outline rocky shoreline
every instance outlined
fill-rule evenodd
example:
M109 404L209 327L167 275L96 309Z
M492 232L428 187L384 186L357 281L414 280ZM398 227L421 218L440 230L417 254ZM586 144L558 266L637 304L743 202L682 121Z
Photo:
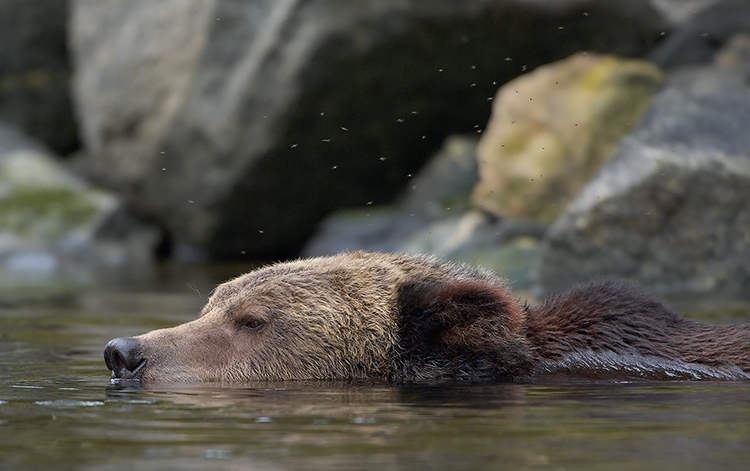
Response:
M538 296L559 291L578 281L608 274L632 278L665 295L709 293L746 300L750 285L750 4L741 0L647 1L568 0L552 4L527 0L474 0L467 2L315 2L165 1L20 0L3 3L0 14L6 23L0 48L0 274L6 279L34 278L150 264L159 257L185 261L284 258L359 249L427 253L485 265L509 276L517 287Z

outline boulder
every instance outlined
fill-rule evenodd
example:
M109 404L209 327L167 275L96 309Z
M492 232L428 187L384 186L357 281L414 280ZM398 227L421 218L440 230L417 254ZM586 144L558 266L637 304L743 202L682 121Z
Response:
M674 69L667 76L668 87L695 94L710 94L721 92L734 91L738 92L749 91L750 87L750 33L739 33L726 42L722 48L718 51L711 63L686 65Z
M670 70L683 66L710 62L717 51L723 47L727 41L737 34L750 32L750 3L746 0L722 0L717 2L709 3L706 7L695 13L683 24L679 24L674 31L649 54L649 59L664 69Z
M435 220L413 232L398 248L398 252L417 254L433 254L443 259L476 265L491 269L507 278L516 290L526 290L528 283L528 273L535 261L537 246L547 226L530 221L508 218L497 218L478 210L469 210L462 215Z
M19 128L29 135L41 140L58 153L67 154L79 147L78 133L72 111L69 87L71 73L66 45L68 0L3 0L0 4L0 120Z
M620 139L632 129L648 106L652 96L662 81L662 74L658 68L646 62L607 55L578 53L568 58L539 68L504 85L495 97L491 119L478 147L480 181L474 190L474 204L500 217L527 218L550 224L610 155Z
M255 257L296 253L323 217L339 208L389 202L449 134L480 130L489 113L490 100L498 86L523 71L566 56L582 48L637 56L652 47L664 23L647 1L568 0L552 2L533 0L404 1L400 0L339 1L151 0L72 0L71 46L76 68L74 95L86 148L85 167L96 181L123 194L132 208L167 229L176 247L195 246L215 257Z
M337 211L324 220L303 250L305 256L332 255L345 250L404 251L407 243L421 231L428 230L431 224L461 216L468 208L469 193L477 179L476 149L477 137L470 135L460 136L451 136L418 174L412 177L410 183L394 204L387 206L368 205L364 208L359 208Z
M652 5L668 20L670 24L678 28L691 20L705 9L717 2L719 0L651 0Z
M471 191L477 180L476 137L471 135L451 136L418 174L412 178L410 184L394 204L338 211L326 218L302 252L307 256L331 255L347 250L361 250L436 255L443 259L471 263L489 268L509 278L516 289L524 289L527 283L526 276L534 260L535 247L548 226L531 221L495 217L485 212L470 208L469 199Z
M119 200L114 196L91 187L68 171L45 146L23 135L11 127L0 125L0 281L0 289L8 288L8 284L18 285L59 280L76 283L93 281L91 277L96 270L150 264L159 238L159 232L140 224L125 212Z
M587 185L545 235L531 277L536 295L560 291L577 282L604 275L616 275L635 279L661 294L712 293L727 297L746 297L750 289L750 137L750 96L747 92L693 95L668 89L659 96L635 133L623 140L616 153Z

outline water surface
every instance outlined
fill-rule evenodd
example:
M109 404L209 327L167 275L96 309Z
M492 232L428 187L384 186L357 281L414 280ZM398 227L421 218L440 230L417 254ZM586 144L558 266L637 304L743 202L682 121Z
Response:
M602 470L745 470L750 460L750 383L690 383L465 384L424 387L407 387L376 383L315 382L251 383L231 385L171 384L111 384L102 359L102 348L111 337L129 335L193 319L214 283L227 276L179 271L158 282L92 289L71 295L5 303L0 309L0 469L189 469L266 470L300 469L447 470L457 469ZM733 310L732 318L747 316L748 312ZM710 317L724 319L719 312Z

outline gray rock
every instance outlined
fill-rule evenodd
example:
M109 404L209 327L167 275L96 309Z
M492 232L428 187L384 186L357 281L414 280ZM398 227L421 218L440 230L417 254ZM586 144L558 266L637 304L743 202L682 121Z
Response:
M695 18L702 11L720 0L651 0L651 2L658 11L671 23L676 26L682 25Z
M710 94L729 91L742 92L750 90L750 33L741 33L732 37L717 53L711 63L682 66L672 71L668 76L668 87L693 94Z
M455 260L474 259L473 253L491 251L519 238L530 239L541 239L547 228L545 224L522 219L508 218L498 218L477 210L471 210L458 217L440 219L430 223L416 231L398 247L398 251L410 253L424 253L435 254L440 257Z
M649 59L664 69L669 70L686 65L706 63L711 61L717 51L731 38L739 33L750 32L750 3L746 0L721 0L694 14L690 20L679 27L672 33L649 55Z
M606 163L546 234L531 278L537 295L560 291L577 282L603 275L614 275L632 278L663 294L710 293L745 298L750 290L750 132L750 93L734 93L694 96L670 90L659 96L635 133L624 140L611 160Z
M458 217L468 209L469 194L477 180L476 136L451 136L445 143L443 147L411 181L396 203L390 206L369 206L365 208L337 211L320 224L316 233L308 242L303 251L306 256L330 255L346 250L403 251L406 243L422 230L428 230L431 224Z
M327 218L302 253L307 256L331 255L346 250L362 250L432 254L447 260L466 262L492 269L512 280L516 289L525 289L527 273L533 262L537 243L548 226L531 221L495 217L485 212L469 209L469 195L477 179L476 136L451 136L443 147L413 179L396 204L386 207L372 207L337 212Z
M335 1L259 0L73 0L71 45L77 69L74 88L88 159L85 165L97 182L122 193L135 210L166 227L177 246L203 248L215 257L264 256L297 252L322 218L338 208L389 202L447 135L479 129L489 115L490 101L498 85L526 70L583 49L638 56L652 46L663 22L646 1L569 0L550 2L531 0L406 1L402 0Z
M526 290L528 282L528 273L534 263L538 244L547 226L533 221L509 218L497 218L476 210L471 210L460 216L438 219L413 232L396 250L397 252L434 254L444 259L476 265L491 269L509 279L516 290Z
M78 133L72 111L69 88L71 74L66 45L66 35L68 0L2 0L0 4L0 120L12 124L32 136L43 141L57 152L65 154L79 147Z
M719 0L650 0L654 7L671 23L676 26L684 24L693 19L704 10Z
M122 267L149 264L160 236L159 232L138 223L125 212L120 202L112 195L92 188L65 169L44 146L6 126L0 124L0 290L30 283L46 283L64 279L68 282L89 282L97 269L118 269Z

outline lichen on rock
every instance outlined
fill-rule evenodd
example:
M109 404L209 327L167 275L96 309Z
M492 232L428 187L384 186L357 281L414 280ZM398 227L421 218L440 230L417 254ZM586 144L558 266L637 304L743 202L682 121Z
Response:
M0 280L0 287L17 289L26 285L47 284L59 280L69 284L90 280L93 273L102 268L121 268L127 266L147 265L152 259L155 245L159 242L160 232L135 220L124 208L116 196L93 187L72 173L44 146L12 128L0 125Z
M88 226L95 225L95 215L102 210L108 210L115 205L113 197L88 189L73 179L41 154L31 151L17 151L0 160L0 228L22 237L37 240L52 240Z
M480 207L500 216L521 217L549 223L553 221L611 153L621 138L629 132L648 107L653 93L662 82L662 74L658 68L646 62L607 55L579 53L566 59L539 68L508 83L500 89L495 98L492 117L478 147L480 181L474 189L474 201Z

